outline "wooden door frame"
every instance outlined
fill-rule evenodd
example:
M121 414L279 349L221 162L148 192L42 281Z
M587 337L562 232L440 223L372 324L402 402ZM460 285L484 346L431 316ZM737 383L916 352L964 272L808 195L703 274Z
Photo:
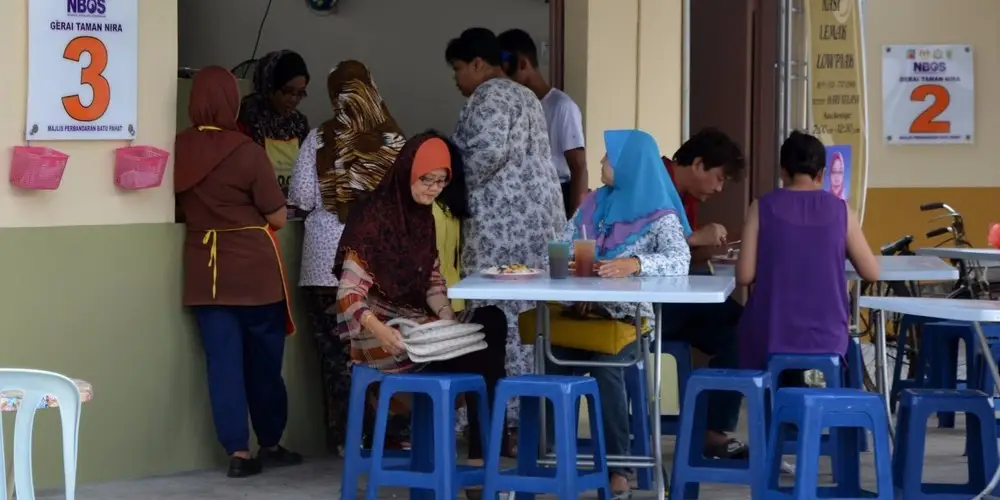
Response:
M777 80L776 68L778 53L779 0L753 0L753 46L751 130L750 142L746 146L748 151L747 162L751 166L748 178L750 199L755 199L776 188L775 175L778 163L777 112ZM554 88L564 89L564 74L565 0L547 0L549 5L549 82Z
M565 5L565 0L547 0L549 7L549 82L551 86L563 90L564 80L564 42L565 34L564 27Z

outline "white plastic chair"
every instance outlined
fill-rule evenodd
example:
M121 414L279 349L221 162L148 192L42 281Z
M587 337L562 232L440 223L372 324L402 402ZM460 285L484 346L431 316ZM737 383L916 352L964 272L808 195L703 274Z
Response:
M0 392L17 391L24 393L15 416L13 440L13 465L16 496L18 500L35 500L32 466L32 440L34 417L43 398L50 395L57 400L61 416L66 500L75 500L76 474L78 450L78 435L82 401L78 386L70 379L58 373L28 369L0 368ZM0 432L0 470L7 471L6 456L2 432ZM6 473L0 485L0 499L10 499Z

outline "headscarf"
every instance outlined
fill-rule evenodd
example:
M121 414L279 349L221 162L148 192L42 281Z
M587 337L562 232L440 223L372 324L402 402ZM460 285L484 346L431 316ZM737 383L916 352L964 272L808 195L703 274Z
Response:
M333 118L321 125L323 145L317 153L317 171L323 203L327 211L340 214L342 220L346 220L347 210L351 204L363 198L377 186L395 160L406 140L380 95L368 69L363 63L355 60L346 60L338 64L330 73L328 79L328 92L335 111Z
M238 132L237 121L240 105L240 95L237 80L233 74L220 66L209 66L198 71L194 76L190 93L188 112L192 126L177 135L175 146L174 190L177 194L186 191L199 183L224 160L240 147L251 142L250 138Z
M274 93L279 90L289 81L298 76L304 76L308 82L309 76L305 63L300 55L290 50L281 50L266 54L257 63L254 76L254 92L243 99L238 121L243 124L254 141L263 146L266 139L285 141L296 139L302 140L309 133L308 121L304 114L296 110L286 115L277 112L272 106L271 99Z
M576 238L582 237L581 228L585 228L587 237L596 240L597 257L603 259L615 258L650 230L658 219L670 213L678 214L686 237L692 233L679 195L663 165L655 139L649 134L640 130L608 130L604 135L608 159L614 172L613 186L603 186L589 196L576 216Z
M436 243L435 223L431 206L418 203L414 200L411 189L411 174L418 156L424 157L425 147L435 149L432 141L443 142L441 138L430 132L412 137L405 145L387 174L365 202L350 212L344 232L340 240L334 270L337 275L342 270L345 255L354 252L371 275L377 291L390 302L420 310L426 309L430 276L438 254ZM450 156L447 156L441 168L450 168Z

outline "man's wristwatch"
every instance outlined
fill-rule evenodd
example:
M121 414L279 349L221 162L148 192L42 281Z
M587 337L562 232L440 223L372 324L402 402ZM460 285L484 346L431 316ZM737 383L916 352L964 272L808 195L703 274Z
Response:
M637 269L635 273L633 273L637 276L641 275L642 271L642 264L641 260L637 257L633 257L636 263L636 267Z

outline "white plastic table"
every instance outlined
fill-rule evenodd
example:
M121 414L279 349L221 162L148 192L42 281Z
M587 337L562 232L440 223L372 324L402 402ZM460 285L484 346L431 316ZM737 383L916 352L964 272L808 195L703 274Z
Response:
M958 270L953 266L937 257L925 256L875 256L880 266L879 281L945 281L958 279ZM735 276L735 264L712 262L717 275ZM850 261L845 262L845 272L848 280L856 280L860 279Z
M879 281L950 281L959 279L959 270L939 257L919 256L875 256L880 268ZM851 315L850 329L854 335L860 334L860 308L858 299L861 291L860 279L851 263L848 259L845 263L845 272L848 279L854 281L855 285L851 291L854 305ZM712 262L716 275L722 275L735 276L735 264Z
M618 279L570 277L566 279L554 280L547 277L519 280L499 280L476 274L447 289L450 299L485 300L536 301L538 307L535 344L535 363L539 374L544 372L546 356L555 363L561 362L551 354L547 301L583 302L623 302L630 303L649 302L653 304L656 325L660 325L662 320L662 303L723 303L735 289L735 280L730 276L635 277ZM661 382L661 358L662 336L657 334L654 338L653 375L654 386L647 407L653 426L653 457L608 456L609 465L629 467L653 467L657 499L663 500L666 494L661 443L661 427L659 415ZM643 336L638 335L636 362L644 360L648 349ZM546 442L543 426L541 444ZM591 366L601 366L595 363L587 363Z
M886 323L884 313L889 312L957 321L971 321L983 352L990 353L990 347L980 323L985 322L1000 322L1000 301L972 300L914 297L886 297L866 296L860 298L860 306L872 310L879 316L876 323L877 381L879 391L883 396L888 410L890 400L887 379L886 340ZM989 356L984 356L999 387L1000 382L995 361Z
M984 266L1000 266L1000 250L992 248L963 248L930 247L926 248L921 248L914 251L920 256L931 256L946 259L962 260L968 262L977 261Z

